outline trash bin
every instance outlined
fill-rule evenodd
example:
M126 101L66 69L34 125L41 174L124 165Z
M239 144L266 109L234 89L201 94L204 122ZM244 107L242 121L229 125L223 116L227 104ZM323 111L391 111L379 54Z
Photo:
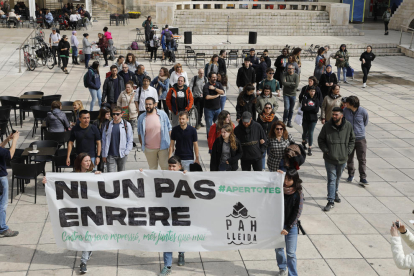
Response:
M257 44L257 32L249 32L249 44Z
M188 31L184 32L184 44L192 44L192 33L191 31Z

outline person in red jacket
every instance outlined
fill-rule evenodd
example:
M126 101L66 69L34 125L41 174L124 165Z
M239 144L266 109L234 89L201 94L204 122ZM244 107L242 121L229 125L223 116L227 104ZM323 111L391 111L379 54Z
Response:
M225 110L223 110L219 113L217 123L214 123L210 128L208 137L208 141L209 153L211 153L215 140L221 135L221 129L222 129L224 125L228 124L232 125L234 130L235 126L234 124L231 120L231 117L229 112Z
M193 105L194 101L192 93L189 87L185 86L185 79L182 75L178 79L176 84L174 84L172 88L170 88L167 94L166 101L168 107L171 112L172 116L172 127L177 126L178 124L178 117L179 119L178 113L181 111L185 111L189 112Z

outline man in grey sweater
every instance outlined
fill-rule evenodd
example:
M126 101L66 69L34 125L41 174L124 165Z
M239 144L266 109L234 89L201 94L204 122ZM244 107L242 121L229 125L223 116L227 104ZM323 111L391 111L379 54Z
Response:
M193 77L191 80L190 85L191 90L193 94L194 102L194 106L196 107L198 115L196 128L197 130L205 126L201 121L202 119L204 106L203 89L204 85L208 82L208 80L204 75L204 69L199 69L198 71L198 75Z
M299 85L299 75L294 72L294 65L288 65L287 72L283 73L282 78L283 92L284 108L283 121L286 126L287 121L287 126L291 128L292 126L291 119L292 121L293 111L294 107L296 98L296 90Z
M368 181L366 179L366 159L367 143L365 137L365 127L367 126L369 118L367 110L360 106L359 98L355 96L351 96L346 99L345 107L343 111L345 119L352 124L355 135L355 148L350 154L348 158L347 164L348 172L349 176L347 180L348 182L352 182L354 177L355 170L354 163L354 155L356 151L358 161L360 178L359 184L364 185L368 185Z

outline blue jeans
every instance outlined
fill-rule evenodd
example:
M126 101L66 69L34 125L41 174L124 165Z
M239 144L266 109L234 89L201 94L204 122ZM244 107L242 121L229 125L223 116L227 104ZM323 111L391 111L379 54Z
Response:
M266 152L268 156L270 152L270 148L266 148L268 149L263 153L262 162L262 169L265 170L266 160L265 162L266 158Z
M342 67L341 69L341 67L337 67L338 72L337 76L338 78L338 82L340 81L341 71L342 68L343 76L343 80L346 81L346 77L347 69L346 67Z
M330 163L329 162L325 160L325 166L327 173L328 183L327 181L328 199L329 202L333 202L335 198L335 193L339 192L338 191L339 184L342 173L346 165L346 163L337 165Z
M225 96L220 96L220 102L221 110L224 110L225 105L227 97Z
M102 96L102 92L101 89L97 90L89 88L89 91L91 95L92 99L90 105L90 111L93 111L94 103L95 105L96 98L98 98L99 108L101 107Z
M276 258L279 269L280 270L284 270L288 269L288 275L291 276L297 276L298 274L296 264L297 263L296 254L297 243L298 233L297 227L296 225L292 227L287 236L285 236L286 251L287 259L286 258L285 253L285 249L283 248L279 248L275 249L276 254Z
M208 109L209 108L204 108L204 113L206 125L207 137L208 137L209 130L212 124L217 120L218 116L221 111L221 109L220 108L216 110Z
M6 211L8 204L8 188L9 186L7 176L2 176L4 177L0 177L1 186L0 187L2 190L2 195L0 195L0 233L5 231L9 229L9 228L6 224Z
M88 68L88 64L91 57L91 54L85 54L85 68Z
M88 260L89 260L92 253L92 251L82 251L81 262L81 263L85 263L86 264Z
M164 262L164 266L166 266L171 267L172 265L173 252L164 252L163 254ZM184 255L184 252L180 252L178 253L183 253Z
M76 46L72 46L72 55L73 57L77 57L78 55L78 50Z
M288 121L288 123L290 123L292 119L294 106L295 104L296 96L285 96L284 94L283 98L284 102L284 108L283 121Z
M302 139L304 141L308 141L310 148L313 144L313 135L314 131L317 121L314 122L302 121L302 126L303 130Z
M187 171L190 171L190 165L194 163L194 160L181 160L182 168Z

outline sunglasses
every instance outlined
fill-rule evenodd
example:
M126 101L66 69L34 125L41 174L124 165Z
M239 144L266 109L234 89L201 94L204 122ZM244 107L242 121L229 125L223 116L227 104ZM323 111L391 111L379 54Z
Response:
M112 116L120 116L122 114L120 113L112 113Z
M270 74L273 75L275 73L273 72L269 72L266 74Z
M281 130L282 132L283 128L276 128L276 130Z

